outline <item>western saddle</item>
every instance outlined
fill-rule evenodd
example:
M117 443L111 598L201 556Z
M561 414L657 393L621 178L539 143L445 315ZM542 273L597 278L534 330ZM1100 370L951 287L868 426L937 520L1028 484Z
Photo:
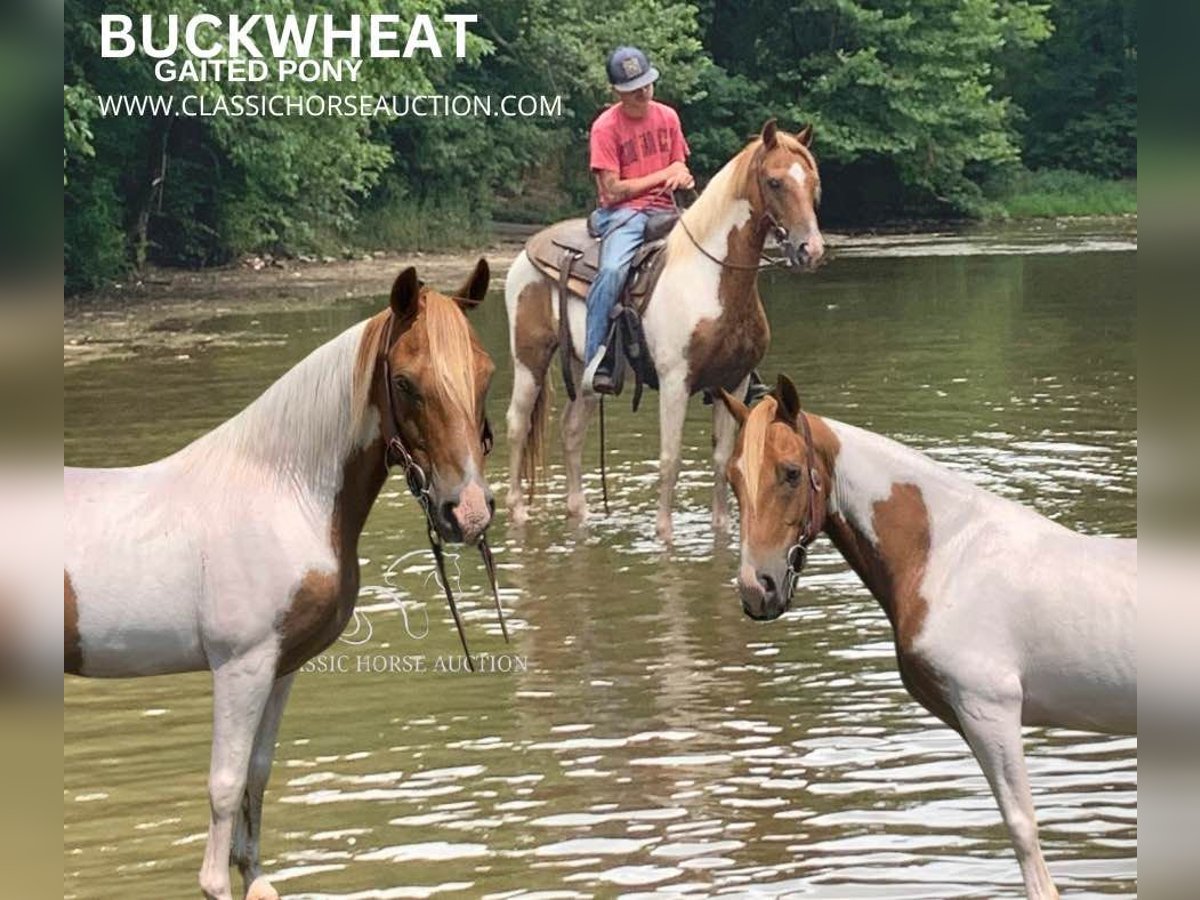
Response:
M657 390L657 374L644 341L641 320L664 265L666 238L679 218L676 212L672 211L652 216L646 226L644 242L634 255L625 283L612 313L606 345L612 358L615 394L623 389L626 366L633 371L635 382L633 409L638 409L644 383ZM598 271L602 239L589 219L575 218L556 223L532 236L525 245L527 255L537 268L559 285L559 351L566 390L571 400L577 397L570 363L574 354L567 313L570 294L583 299Z

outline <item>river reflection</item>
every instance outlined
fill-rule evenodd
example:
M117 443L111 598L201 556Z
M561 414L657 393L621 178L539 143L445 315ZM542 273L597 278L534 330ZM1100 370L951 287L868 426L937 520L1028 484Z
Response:
M328 651L324 668L300 675L284 721L264 818L264 862L283 894L296 898L555 897L661 894L922 898L1022 896L1018 867L985 781L961 740L912 701L899 683L886 618L825 539L818 542L792 611L773 624L744 618L732 591L735 540L715 543L709 528L708 408L693 400L686 429L675 547L666 552L652 539L657 423L653 396L636 417L623 402L609 404L607 449L612 513L581 529L564 522L561 454L554 445L547 487L520 535L500 516L493 537L513 642L503 644L478 557L466 552L455 563L472 650L492 660L477 676L437 670L459 651L451 620L432 582L420 515L398 479L382 495L362 539L363 593L356 629ZM1136 534L1135 254L1084 241L1130 242L1123 234L999 240L993 255L985 238L928 240L905 255L857 241L815 277L771 276L763 285L774 336L765 374L788 371L809 408L907 441L990 488L1090 534ZM121 682L66 681L64 744L65 897L156 898L193 895L207 824L208 678L200 675ZM161 456L235 412L302 355L380 305L354 302L327 309L222 317L185 326L227 336L181 360L165 351L89 363L66 370L66 457L73 464L132 464ZM1060 889L1075 896L1136 895L1137 741L1061 731L1031 731L1029 762L1046 856ZM473 317L499 368L489 406L501 422L510 382L503 304L495 293ZM506 448L500 434L490 478L501 485ZM596 474L588 482L594 514L600 509ZM420 657L424 672L392 661Z

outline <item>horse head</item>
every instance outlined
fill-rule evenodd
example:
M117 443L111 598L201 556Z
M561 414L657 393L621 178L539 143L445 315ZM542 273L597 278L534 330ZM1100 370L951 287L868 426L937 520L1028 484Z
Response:
M412 266L399 274L393 285L377 376L380 389L372 393L381 418L390 461L403 467L411 492L421 501L430 522L444 540L478 543L490 523L494 509L493 495L484 475L485 460L493 439L485 411L485 398L495 366L466 319L465 311L477 306L486 296L490 274L486 260L480 259L471 275L455 295L447 296L423 284Z
M795 585L807 554L807 546L823 526L827 508L830 480L825 462L816 451L810 427L792 382L782 374L774 391L751 409L723 390L721 400L740 425L740 432L726 471L739 505L741 532L741 559L737 582L744 612L758 621L779 618L790 606Z
M760 135L760 143L755 155L755 176L758 188L758 213L773 226L790 267L814 269L824 255L825 244L818 225L817 214L821 193L820 178L815 158L809 148L814 133L811 124L794 135L778 129L775 119L765 122Z

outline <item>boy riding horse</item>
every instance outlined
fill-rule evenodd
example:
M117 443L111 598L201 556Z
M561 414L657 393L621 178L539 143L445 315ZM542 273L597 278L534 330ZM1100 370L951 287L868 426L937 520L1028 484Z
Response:
M582 391L606 395L615 391L611 366L604 343L610 316L626 279L630 263L644 240L645 227L651 213L672 209L671 191L693 187L694 181L685 161L690 152L675 109L653 100L653 84L660 75L641 50L633 47L618 47L607 61L607 76L618 100L599 115L592 125L590 135L590 167L597 183L598 207L592 219L603 240L598 272L586 296L587 318Z

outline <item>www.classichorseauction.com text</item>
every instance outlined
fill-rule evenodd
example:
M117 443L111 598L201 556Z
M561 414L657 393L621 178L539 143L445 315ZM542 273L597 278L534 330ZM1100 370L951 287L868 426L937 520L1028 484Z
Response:
M352 15L340 18L330 14L310 15L232 14L224 17L202 12L192 17L110 14L100 16L100 45L103 58L122 59L139 54L154 60L154 77L165 85L204 82L278 84L355 83L360 80L364 59L405 60L418 56L466 58L470 25L478 21L477 13L447 13L436 26L432 17L422 13L405 22L396 14ZM533 118L556 119L562 116L561 96L434 94L402 95L355 92L343 94L282 88L278 93L234 89L191 93L98 94L95 101L101 117L342 117L387 119L413 117Z

